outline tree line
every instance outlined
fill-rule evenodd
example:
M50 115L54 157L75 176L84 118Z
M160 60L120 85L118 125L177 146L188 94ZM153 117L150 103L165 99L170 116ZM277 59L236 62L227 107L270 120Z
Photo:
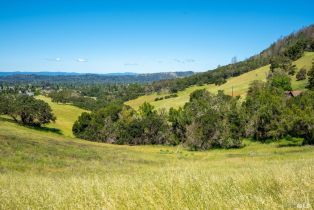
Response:
M122 104L124 102L129 100L134 99L144 94L145 94L145 86L138 84L130 84L126 85L120 84L109 84L103 85L95 84L93 85L88 85L80 86L73 88L62 88L51 91L47 96L51 97L53 102L62 103L70 103L75 106L85 109L90 110L97 110L110 104L111 103L118 103Z

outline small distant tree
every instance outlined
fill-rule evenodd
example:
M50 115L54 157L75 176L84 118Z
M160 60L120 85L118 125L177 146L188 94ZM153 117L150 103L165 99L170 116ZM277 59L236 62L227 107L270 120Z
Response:
M300 70L296 75L296 80L298 81L307 79L306 78L306 74L307 72L305 68L301 68Z
M311 70L308 72L308 83L307 87L311 90L314 90L314 61L313 61Z
M156 114L156 110L154 110L154 105L153 107L150 103L144 102L139 108L139 112L142 117L145 117Z
M233 58L232 56L231 63L232 64L238 63L237 62L237 57L235 55Z
M227 82L226 79L222 78L217 78L219 79L215 80L215 85L219 86Z

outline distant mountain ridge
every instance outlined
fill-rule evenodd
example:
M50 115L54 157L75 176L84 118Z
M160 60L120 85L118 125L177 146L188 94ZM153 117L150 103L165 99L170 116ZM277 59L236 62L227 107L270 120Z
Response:
M57 76L80 75L98 75L107 76L105 75L112 76L117 76L144 75L150 75L163 74L165 75L170 74L179 76L182 75L189 75L195 73L191 71L185 71L171 72L167 72L147 73L143 73L127 72L107 73L88 73L68 72L51 72L47 71L35 72L31 72L15 71L13 72L0 72L0 76L4 76L23 75L32 75L51 76Z
M12 72L0 72L0 76L5 76L22 75L39 75L52 76L69 75L80 75L80 73L72 72L49 72L45 71L39 72L27 72L19 71L16 71Z
M4 76L21 75L34 75L51 76L59 76L78 75L95 74L99 75L97 74L99 73L86 73L68 72L51 72L47 71L35 72L27 72L19 71L16 71L12 72L0 72L0 76ZM120 76L123 75L138 75L138 73L130 72L122 72L120 73L112 73L98 74L101 75Z
M64 83L79 84L84 84L107 83L148 83L161 80L166 80L186 77L194 74L195 73L191 71L180 72L167 72L153 73L139 74L130 72L118 73L98 74L84 73L80 73L70 72L72 73L64 72L0 72L0 84L3 83L15 84L16 83L20 84L24 83L31 84L41 83L60 84Z

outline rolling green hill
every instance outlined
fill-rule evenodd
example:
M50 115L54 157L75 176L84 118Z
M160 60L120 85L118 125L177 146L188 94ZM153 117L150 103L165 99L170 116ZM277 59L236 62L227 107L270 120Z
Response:
M5 119L0 118L0 209L148 209L205 209L277 209L296 208L299 204L314 206L314 184L313 180L314 146L294 147L278 147L279 143L263 144L245 141L246 147L241 149L219 150L214 150L203 152L192 152L179 147L157 146L123 146L89 142L20 126Z
M238 96L245 97L247 91L250 83L255 80L259 80L266 81L266 77L269 70L270 64L257 69L233 78L229 78L225 84L218 86L214 85L214 84L198 86L193 86L188 88L183 91L178 91L178 97L154 101L156 97L162 97L170 94L158 94L156 93L139 97L139 98L126 102L126 104L136 109L142 104L146 101L152 104L158 109L168 109L171 107L177 108L184 105L189 99L190 93L198 89L206 89L213 93L217 93L218 90L223 90L227 94L232 95L232 88L233 90L233 95ZM294 62L298 69L303 68L310 69L312 62L314 58L314 52L305 52L304 56ZM305 88L306 81L296 81L295 76L292 76L292 85L293 89L301 90Z
M66 136L73 137L72 131L72 127L74 123L78 118L81 114L83 112L89 112L86 110L76 107L69 104L64 104L56 103L52 102L50 98L40 95L41 96L36 96L37 99L39 99L43 100L48 103L51 107L53 111L53 112L57 118L57 120L53 123L46 125L46 127L59 129L62 133L62 134Z

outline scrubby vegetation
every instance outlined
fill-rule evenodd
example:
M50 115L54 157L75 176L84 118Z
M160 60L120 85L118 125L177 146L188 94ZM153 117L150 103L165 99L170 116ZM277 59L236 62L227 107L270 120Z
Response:
M223 92L219 92L218 95L214 95L204 90L199 90L192 93L190 101L185 105L183 109L170 109L168 117L164 112L158 113L149 103L144 103L137 112L129 107L120 105L110 105L103 109L90 114L84 113L74 125L73 130L74 134L78 137L94 141L100 141L121 144L170 144L174 145L181 144L188 146L191 149L206 149L216 147L224 148L241 147L241 138L246 137L252 138L264 142L267 140L276 140L288 136L304 138L304 143L310 144L314 144L314 93L311 91L307 91L297 97L288 98L284 90L285 84L281 87L273 87L271 80L267 83L259 82L254 82L251 86L246 101L241 104L238 99L224 94ZM168 119L170 126L166 123Z

